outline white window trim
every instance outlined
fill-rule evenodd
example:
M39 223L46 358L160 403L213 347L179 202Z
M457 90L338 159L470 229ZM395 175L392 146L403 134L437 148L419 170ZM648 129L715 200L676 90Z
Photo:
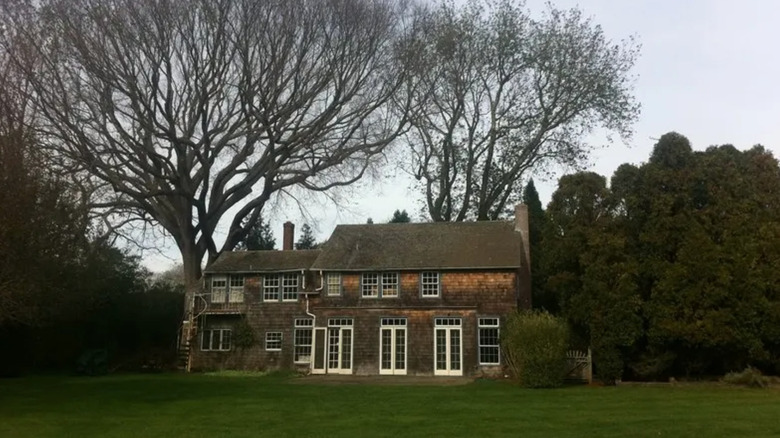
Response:
M380 319L379 340L378 346L379 358L379 364L378 366L380 375L407 375L409 354L408 347L409 333L407 329L407 318L403 317L386 317ZM404 355L404 368L398 371L395 367L395 354L393 351L391 360L393 363L391 369L382 369L382 329L390 329L392 341L390 342L395 342L396 330L404 330L404 343L403 347Z
M439 298L441 295L441 273L437 271L424 271L420 273L420 294L421 298ZM425 274L436 274L436 294L425 294L425 285L433 285L433 283L425 283Z
M310 364L313 358L314 327L313 326L314 320L310 318L295 318L294 323L293 344L293 362L296 364ZM298 344L298 332L306 330L310 332L310 342L308 345L304 344ZM303 360L297 359L298 355L298 348L308 347L309 354L308 355L308 360Z
M496 317L478 317L477 340L477 353L479 365L490 366L501 365L500 332L500 318ZM495 329L497 332L497 345L483 345L481 333L482 329ZM498 362L482 362L482 347L494 349L497 349Z
M228 296L229 284L229 280L228 276L224 275L215 275L211 277L211 288L209 297L211 303L220 304L227 302ZM218 300L214 298L219 293L223 298ZM218 282L224 284L219 287L214 286ZM215 290L217 291L215 294Z
M297 302L299 298L300 289L299 291L300 280L297 273L285 273L280 275L280 300L283 302ZM292 288L295 287L295 298L285 298L286 293L285 288ZM294 284L286 285L284 281L294 279Z
M326 292L325 296L341 296L343 291L343 279L341 273L325 273L326 278L325 280ZM336 290L336 294L331 292L331 289L332 285ZM337 282L331 282L332 278L337 280Z
M267 331L265 334L265 351L282 351L283 336L283 332L279 331ZM278 343L279 347L277 348L269 348L269 342ZM269 339L269 337L275 337L275 335L278 335L278 339Z
M263 302L278 302L281 298L281 274L265 274L263 277L263 289L262 294ZM275 291L276 298L266 298L267 291ZM277 284L273 285L269 285L270 280L275 280Z
M360 294L361 298L372 299L395 299L400 297L401 293L401 278L399 272L362 272L360 279ZM376 287L376 295L366 295L364 287L365 283L365 275L371 275L376 277L376 283L370 285ZM386 295L385 290L389 284L394 284L394 295ZM395 279L395 283L385 283L385 275L392 275Z

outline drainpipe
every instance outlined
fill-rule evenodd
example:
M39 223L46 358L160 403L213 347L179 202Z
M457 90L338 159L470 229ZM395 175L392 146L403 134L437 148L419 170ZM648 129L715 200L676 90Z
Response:
M311 349L312 353L310 357L310 373L313 368L315 350L314 343L316 327L316 315L310 312L309 305L309 300L308 293L305 293L305 313L312 318L312 342ZM315 292L321 292L324 287L324 280L322 275L322 271L320 271L321 281L320 287L315 289ZM303 285L305 289L305 272L306 271L302 270L303 276L304 274Z

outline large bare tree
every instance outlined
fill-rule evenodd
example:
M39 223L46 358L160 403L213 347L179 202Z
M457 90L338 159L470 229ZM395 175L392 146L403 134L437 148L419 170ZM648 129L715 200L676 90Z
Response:
M405 80L405 62L399 59L405 36L405 20L409 15L404 3L394 0L45 0L36 5L33 20L17 14L7 14L5 25L19 28L30 46L15 62L33 87L28 97L34 103L39 137L75 172L85 172L106 189L93 207L120 218L145 221L165 229L179 246L189 291L196 289L204 257L209 264L222 251L232 249L248 232L244 224L253 224L272 195L293 185L319 191L352 183L361 177L386 146L402 132L405 121L387 106ZM218 226L228 230L224 242L217 241Z
M631 93L633 84L630 72L639 51L633 41L610 42L599 28L577 10L561 11L550 7L542 19L533 19L525 9L510 0L491 5L473 1L462 7L445 4L429 12L424 27L425 33L417 45L427 65L415 70L413 100L422 107L411 119L413 127L407 135L412 151L411 172L423 183L427 210L434 221L490 220L498 218L521 196L522 185L530 173L554 164L577 165L586 160L590 147L584 138L599 127L628 138L640 108Z

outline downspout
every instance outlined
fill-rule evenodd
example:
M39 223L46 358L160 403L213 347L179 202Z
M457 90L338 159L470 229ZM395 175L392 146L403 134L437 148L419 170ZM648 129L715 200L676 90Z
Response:
M310 373L313 368L315 351L314 348L314 344L316 325L316 315L310 312L309 305L309 299L308 294L304 294L305 296L305 313L312 318L312 342L311 349L312 353L310 359ZM320 287L315 289L315 292L321 292L324 287L324 279L322 275L322 271L320 269L321 283ZM303 284L305 289L305 271L302 269L302 273L304 276Z

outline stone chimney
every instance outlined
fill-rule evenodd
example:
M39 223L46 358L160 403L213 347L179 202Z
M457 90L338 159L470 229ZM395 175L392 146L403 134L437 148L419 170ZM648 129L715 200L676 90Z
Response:
M531 309L532 305L531 300L532 295L531 290L531 277L532 273L530 267L530 239L529 224L528 207L522 203L515 206L515 231L520 233L523 249L523 259L521 262L519 287L518 306L525 309Z
M283 235L283 247L282 249L286 251L294 249L293 245L294 239L294 223L288 221L283 224L284 228Z

